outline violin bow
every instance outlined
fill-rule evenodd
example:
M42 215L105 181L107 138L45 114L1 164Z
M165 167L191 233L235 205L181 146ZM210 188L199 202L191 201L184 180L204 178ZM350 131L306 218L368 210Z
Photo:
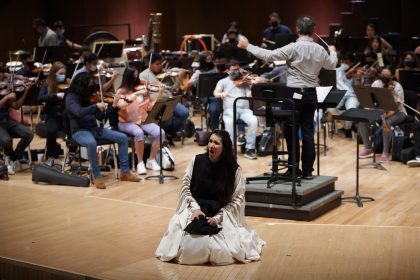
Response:
M45 49L42 61L41 62L41 68L39 72L38 71L37 81L39 81L40 75L42 71L42 67L45 61L45 60L47 53L47 49Z
M324 40L316 33L314 33L319 39L323 44L326 44L324 45L328 48L329 47L328 43Z

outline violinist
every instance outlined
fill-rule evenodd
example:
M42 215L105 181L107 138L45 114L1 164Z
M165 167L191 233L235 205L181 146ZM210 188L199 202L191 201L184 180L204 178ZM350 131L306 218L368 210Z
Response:
M380 67L378 64L377 54L374 52L369 52L364 54L365 62L365 64L361 67L357 69L356 77L355 82L356 85L371 86L371 85L376 77L378 72L380 71Z
M156 160L156 155L160 145L160 127L154 123L144 124L147 117L148 113L152 108L156 101L152 102L147 94L147 90L145 89L136 92L135 86L139 83L138 72L136 69L130 67L125 70L123 76L122 83L115 96L114 101L118 108L119 122L118 126L119 130L134 136L135 144L135 150L138 158L137 173L140 175L146 174L146 168L155 171L160 171L160 167ZM152 136L154 140L151 147L150 155L145 165L143 161L144 147L144 134L146 133ZM142 96L140 99L138 95Z
M85 65L74 73L74 76L76 76L80 73L86 72L92 75L93 76L98 74L98 58L95 54L91 53L84 57L83 58L83 65ZM107 81L104 80L105 76L101 75L97 78L99 79L95 79L95 83L98 91L99 87L97 84L98 84L100 79L102 90L103 92L107 92L111 90L112 86L118 75L119 74L115 71L114 70L109 80Z
M45 20L41 18L37 18L33 20L32 25L36 32L40 34L40 36L38 40L38 46L40 47L44 47L59 46L59 41L56 33L49 28L46 24Z
M353 68L354 64L354 55L350 53L345 53L340 55L340 66L336 70L336 85L337 89L347 91L343 97L335 108L328 109L328 112L337 115L341 114L340 110L344 107L346 111L352 108L358 108L359 102L353 88L354 82L354 78L348 73L349 69ZM346 138L352 138L352 121L345 121L343 129Z
M162 124L162 128L165 130L167 138L170 144L173 144L172 140L176 137L178 132L183 128L189 115L189 110L185 106L180 103L177 103L173 115L172 119ZM143 59L146 61L144 62L151 66L140 73L139 78L142 84L151 85L157 85L161 84L157 77L158 74L162 73L163 68L162 64L163 60L162 56L158 53L153 53ZM157 92L149 92L149 95L152 101L155 101L160 94ZM166 89L163 94L162 98L169 98L173 96L172 93L169 89Z
M12 107L15 111L20 108L29 92L29 87L26 87L23 94L19 99L16 99L16 93L9 90L1 92L5 94L0 95L0 146L2 146L5 154L5 163L7 166L9 175L12 175L21 170L20 161L23 157L24 152L33 138L33 132L21 123L11 118L9 112ZM13 138L21 138L15 149L13 149Z
M131 173L129 168L128 149L128 139L125 134L113 130L98 126L96 119L96 115L106 109L106 104L102 102L91 104L89 100L91 93L95 91L94 82L90 74L86 72L82 72L73 79L65 99L66 114L69 120L71 136L73 140L87 149L88 158L95 181L96 188L101 189L105 189L106 185L98 164L97 147L97 140L106 140L116 142L118 146L119 165L121 170L120 181L125 181L138 182L137 176Z
M53 63L50 71L45 83L41 88L40 93L38 97L38 101L45 104L45 110L46 118L45 120L47 133L46 142L46 155L48 159L47 165L52 166L54 165L54 160L58 158L59 154L58 146L56 141L58 131L62 130L63 118L62 116L64 108L64 92L58 88L66 82L66 66L62 63L57 61Z
M22 63L22 68L17 71L15 75L20 75L27 78L38 78L38 76L40 80L44 79L44 74L42 73L42 69L39 68L35 66L34 58L32 54L29 52L21 52L20 56Z
M389 153L391 142L391 126L397 125L402 122L406 119L407 113L405 108L403 104L404 102L404 91L400 83L394 80L393 74L389 68L384 68L381 72L378 80L375 80L372 85L372 87L387 88L392 91L393 97L398 107L398 112L390 111L384 113L382 126L383 130L383 151L381 157L381 161L385 162L389 160ZM359 124L359 129L360 133L365 149L359 154L359 158L367 158L373 156L372 144L369 135L368 123L363 123L363 122Z
M233 136L233 125L233 118L240 119L248 125L248 133L246 139L246 148L245 157L249 159L256 159L257 157L255 149L256 136L258 125L258 121L256 117L249 108L249 102L246 100L239 100L236 105L237 107L236 116L233 115L233 104L236 98L241 97L251 97L251 90L249 84L245 82L238 83L242 78L239 63L238 61L232 60L229 65L228 72L229 76L223 79L219 80L213 93L216 98L222 99L223 105L223 120L225 124L225 128L229 135ZM236 139L231 139L233 143Z

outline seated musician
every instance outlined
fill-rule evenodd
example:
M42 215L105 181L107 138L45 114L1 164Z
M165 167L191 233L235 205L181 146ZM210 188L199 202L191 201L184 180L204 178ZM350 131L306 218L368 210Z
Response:
M354 63L354 58L353 54L349 53L340 55L340 67L336 68L336 83L337 89L347 91L336 107L337 108L329 109L327 111L335 115L341 114L339 110L341 110L344 106L345 110L359 107L359 102L353 88L354 80L353 74L354 70L352 70ZM346 138L352 138L352 121L344 121L344 133Z
M41 47L48 47L59 46L59 41L56 33L49 28L46 24L45 20L41 18L36 18L35 20L34 18L32 25L36 32L40 34L40 36L38 40L38 46Z
M169 143L173 144L172 139L176 137L178 131L180 131L184 126L189 115L189 110L185 106L178 102L173 113L173 118L169 121L162 123L162 127L167 134L167 138ZM162 64L163 60L162 56L158 53L153 53L150 60L150 56L145 57L145 63L150 64L150 68L145 69L144 71L140 73L139 78L142 84L151 85L157 85L161 84L157 77L158 74L162 73L163 68ZM177 88L179 85L179 80L171 87L166 89L163 94L162 98L169 98L173 96L172 92L177 90ZM149 94L152 101L155 101L157 98L159 93L150 92Z
M80 73L86 72L94 76L98 74L98 58L95 54L91 53L84 57L83 58L83 64L84 66L75 72L74 76L76 76ZM106 81L106 79L104 75L100 75L102 91L106 93L112 90L112 86L118 75L118 71L113 71L113 72L109 80ZM96 86L97 92L99 89L98 82L99 84L99 79L95 79L94 81Z
M52 64L50 71L45 83L41 88L40 93L38 97L38 101L45 104L44 112L46 116L45 122L47 131L46 144L46 155L48 159L47 165L52 166L54 165L54 160L58 158L59 152L57 141L57 135L59 131L63 129L63 119L62 115L64 110L64 90L59 90L59 84L62 84L66 82L66 66L62 63L57 61Z
M53 27L54 32L56 33L59 41L59 45L62 46L67 46L73 49L80 50L82 46L69 40L64 36L65 28L63 21L59 20L54 22Z
M379 79L375 81L372 85L372 87L387 88L392 91L393 97L398 107L398 112L391 111L385 112L382 126L383 130L383 151L381 157L381 161L389 161L389 153L391 141L391 126L396 125L404 121L407 115L406 110L403 105L404 101L404 92L402 86L398 82L394 80L391 70L385 67L381 72ZM361 158L373 157L372 144L369 135L368 123L359 123L359 131L364 144L365 148L359 155L360 159Z
M44 75L40 68L35 67L35 64L33 55L29 52L23 52L20 54L20 58L22 62L22 68L20 68L17 72L16 70L16 75L18 75L22 76L26 78L38 78L38 76L40 80L44 80Z
M281 20L279 14L276 12L272 12L269 16L269 24L270 26L266 28L263 32L262 47L272 49L275 47L275 38L277 34L292 34L292 32L288 26L280 24Z
M375 36L371 38L370 38L364 52L366 54L372 52L376 54L378 59L382 59L382 62L386 65L388 65L388 52L385 48L379 36Z
M65 99L66 112L69 120L71 135L72 139L82 146L86 147L89 161L92 173L95 179L95 186L99 189L105 189L106 185L98 164L97 147L97 140L107 140L118 143L118 154L120 170L120 181L125 181L138 182L139 180L136 175L131 173L129 168L128 149L128 139L125 134L98 126L96 118L96 114L106 110L107 104L100 102L91 105L89 98L93 92L95 92L94 82L89 73L83 71L73 79Z
M380 70L380 66L378 64L377 54L374 52L369 52L364 54L364 56L365 64L357 70L356 78L355 81L355 85L371 86L376 77Z
M114 98L114 104L116 104L119 109L118 113L119 117L119 122L118 126L119 130L134 136L135 144L135 149L138 159L137 172L139 175L146 174L146 168L155 171L159 171L160 167L156 160L156 155L160 145L160 127L154 123L145 124L148 113L152 108L155 102L151 102L146 89L136 91L135 86L139 85L138 71L134 68L129 67L125 70L120 88L118 89ZM150 155L145 165L143 161L144 149L144 134L146 133L153 136L153 142L151 148Z
M239 41L239 33L238 29L234 28L230 28L227 32L228 40L228 42L221 44L218 51L223 54L226 59L231 60L233 59L239 61L242 65L251 62L252 60L248 54L247 51L237 47L237 45Z
M19 109L22 105L29 92L30 87L26 87L22 96L17 99L16 93L10 91L10 87L7 87L2 90L0 97L0 146L3 148L5 156L5 163L8 169L8 174L12 175L21 170L20 159L22 159L25 150L33 139L33 132L21 123L14 120L9 117L9 108ZM15 149L13 149L13 138L21 138ZM2 77L4 75L4 71L0 71Z
M365 33L366 31L366 36L369 40L377 35L381 42L382 47L383 45L383 50L387 53L389 53L392 49L392 47L384 38L380 37L377 31L377 29L374 23L368 23L366 26Z
M238 23L236 21L232 21L230 24L228 29L227 30L233 29L237 29L239 34L238 35L238 39L240 40L243 36L240 31L239 28ZM229 34L225 33L222 38L221 43L221 44L226 43L229 41L228 35Z
M248 125L248 131L246 139L246 148L245 157L251 159L256 159L257 157L255 149L255 145L258 122L257 118L249 108L249 102L246 100L239 100L236 104L236 116L233 115L233 104L235 99L239 97L251 97L251 91L250 87L247 83L242 81L242 75L240 70L239 62L234 60L230 62L228 70L229 77L219 80L214 91L214 96L223 100L223 120L225 124L225 128L232 138L233 136L233 125L233 118L240 119Z
M400 76L399 74L401 70L408 71L420 71L420 64L415 53L411 51L408 51L404 53L404 54L401 58L400 62L396 70L395 75L396 79L399 81Z

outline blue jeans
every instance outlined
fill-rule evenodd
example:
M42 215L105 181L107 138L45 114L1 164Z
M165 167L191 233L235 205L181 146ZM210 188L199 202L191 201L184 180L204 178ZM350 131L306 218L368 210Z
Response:
M246 149L255 149L256 133L257 133L258 123L257 117L253 114L252 110L248 109L241 108L237 108L236 113L236 120L240 119L247 124L248 128L246 139ZM224 110L223 115L223 120L225 124L225 129L230 135L232 142L237 140L233 138L233 110Z
M101 177L101 173L98 162L97 152L97 140L104 140L111 141L118 144L118 151L120 167L122 173L129 172L128 147L128 139L126 135L122 133L108 129L102 128L96 128L93 132L86 130L82 129L77 131L72 134L72 138L81 146L86 147L87 151L88 159L91 166L93 177Z
M177 103L174 111L172 119L163 123L162 124L162 128L169 134L173 136L175 136L177 131L179 131L184 125L189 116L189 110L183 105L179 103Z

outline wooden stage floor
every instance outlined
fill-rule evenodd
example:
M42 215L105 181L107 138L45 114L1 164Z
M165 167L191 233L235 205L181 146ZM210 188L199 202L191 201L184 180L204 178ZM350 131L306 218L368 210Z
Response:
M360 170L360 189L362 195L375 197L375 202L366 202L362 209L352 202L345 202L339 207L310 222L297 222L278 219L247 217L247 221L268 244L263 249L262 261L245 265L239 264L218 267L206 266L183 266L159 261L154 256L155 249L175 209L181 180L166 181L162 186L155 181L143 181L139 183L121 183L114 179L111 171L108 181L111 185L105 190L32 184L30 170L11 176L9 181L0 181L0 263L24 262L26 267L48 271L61 271L70 278L85 279L91 278L108 279L420 279L420 168L408 168L400 163L391 161L385 164L388 172L370 168ZM328 139L329 148L327 156L321 155L321 174L339 177L335 188L344 190L345 196L355 194L355 142L336 136L333 140ZM172 150L176 159L176 170L170 173L181 178L187 164L193 155L205 150L188 138L183 147L178 141ZM239 154L239 162L246 176L252 176L269 170L270 157L262 157L254 161L245 159ZM35 139L32 148L42 148L45 140ZM362 163L372 161L365 158Z

